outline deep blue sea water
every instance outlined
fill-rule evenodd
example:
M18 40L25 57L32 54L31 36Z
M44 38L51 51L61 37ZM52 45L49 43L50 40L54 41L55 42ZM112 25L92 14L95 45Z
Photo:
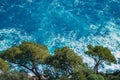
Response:
M11 46L20 44L23 41L33 41L42 44L46 44L48 47L51 53L53 53L56 48L65 46L66 45L74 49L74 51L83 56L85 62L89 63L91 61L90 58L86 57L86 55L84 55L84 51L86 50L86 46L89 44L98 45L102 45L111 49L113 54L117 57L115 58L120 58L120 47L119 49L120 43L120 0L0 0L0 51L4 50L10 47ZM105 70L109 70L109 69L113 70L118 69L120 68L120 65L116 65L112 64L111 66L103 65L100 70L104 71L103 70L103 66Z

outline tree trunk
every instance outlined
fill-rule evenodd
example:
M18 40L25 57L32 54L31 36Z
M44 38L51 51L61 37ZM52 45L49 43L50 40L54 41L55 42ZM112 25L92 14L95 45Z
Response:
M35 73L37 74L35 74L37 78L37 80L41 80L41 78L40 74Z
M38 77L38 80L41 80L41 77Z
M98 69L99 63L95 63L97 64L94 66L94 70L97 75L98 73Z

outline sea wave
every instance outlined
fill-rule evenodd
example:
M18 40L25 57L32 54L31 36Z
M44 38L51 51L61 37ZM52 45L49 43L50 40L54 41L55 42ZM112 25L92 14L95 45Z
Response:
M53 54L55 49L59 47L68 46L71 48L80 55L83 56L84 60L88 63L89 63L91 60L93 64L88 65L93 66L94 62L87 56L83 52L88 48L86 47L88 44L97 45L102 45L109 48L115 56L116 58L120 58L120 47L119 49L120 43L120 33L119 35L120 27L120 14L119 16L120 10L120 1L118 0L66 0L16 0L18 1L12 0L0 0L0 51L4 50L11 46L17 45L21 42L25 40L32 41L34 41L41 44L46 44L50 50L51 54ZM101 70L103 69L102 66L100 70L104 71L107 70L107 68L116 69L120 68L120 66L118 65L114 65L112 64L109 68L108 66L104 64L105 68L104 67L105 70Z
M31 36L30 36L26 33L25 32L18 29L13 28L10 28L6 29L1 29L0 32L0 51L6 50L8 48L12 46L15 46L19 44L23 41L35 41L35 39Z

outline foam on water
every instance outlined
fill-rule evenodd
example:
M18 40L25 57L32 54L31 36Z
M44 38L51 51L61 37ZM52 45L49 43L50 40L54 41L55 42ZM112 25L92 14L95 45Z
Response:
M109 48L115 56L116 58L120 58L120 47L119 49L120 43L120 32L119 34L120 28L120 1L118 0L16 0L0 0L0 51L4 50L11 46L16 45L17 45L22 41L26 40L35 41L38 43L43 44L43 43L47 45L51 53L52 54L56 48L66 46L66 45L71 47L76 52L80 55L83 56L84 60L88 63L93 60L89 60L90 58L84 54L84 52L87 48L85 47L89 44L98 45L102 45ZM120 68L120 66L118 65L114 65L108 66L104 64L100 70L104 71L111 68L112 70ZM94 63L95 62L92 62L93 64L88 64L92 67Z
M31 41L35 41L32 37L28 35L24 32L20 31L19 29L9 28L7 29L1 29L0 32L0 51L1 51L5 50L11 46L13 46L17 45L21 43L21 41L29 41L27 40Z
M51 39L46 42L49 48L49 49L54 51L56 49L56 45L58 47L62 47L66 45L68 45L70 47L76 52L83 57L84 62L88 63L90 67L92 67L94 63L94 62L91 58L84 54L85 50L87 50L87 46L88 44L97 45L103 45L105 47L109 47L107 48L111 49L112 53L116 58L120 58L120 47L119 49L120 43L120 38L119 29L115 28L119 26L115 25L113 22L110 22L106 23L106 24L103 30L100 31L101 34L104 34L107 29L109 32L109 34L102 36L103 35L94 36L93 32L91 35L90 35L86 37L83 37L85 36L79 38L79 40L76 40L76 38L75 33L72 33L66 36L59 35L55 36L54 34L54 38L49 38ZM99 71L105 71L103 72L109 71L118 70L120 69L120 65L116 64L118 65L113 64L109 65L103 64L100 69ZM97 26L96 28L94 24L94 27L90 27L94 30L97 28Z

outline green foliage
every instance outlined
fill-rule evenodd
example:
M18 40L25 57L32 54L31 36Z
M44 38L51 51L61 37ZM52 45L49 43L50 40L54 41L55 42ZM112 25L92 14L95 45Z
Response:
M79 71L73 73L71 79L72 80L87 80L85 75L84 75L82 71L79 70Z
M95 47L91 45L88 45L88 51L86 51L86 55L87 54L92 57L93 57L96 62L99 57L101 61L102 60L107 60L105 61L116 63L116 61L115 57L114 57L109 49L105 47L101 46L95 46Z
M58 68L64 71L65 71L65 73L66 75L72 73L73 70L76 69L81 68L79 67L83 64L82 59L81 57L76 54L73 50L68 47L62 47L64 48L60 48L56 50L54 55L49 57L46 61L47 64L51 64L49 65L56 67L54 68Z
M17 59L19 59L19 56L18 56L21 52L21 50L17 47L12 47L8 49L7 50L0 54L0 57L8 61L9 62L16 62Z
M48 76L49 76L49 80L105 80L103 76L102 75L94 74L93 70L89 69L88 65L83 63L82 58L81 56L80 56L71 49L68 47L59 48L56 50L55 51L53 55L50 55L48 50L46 46L45 45L41 45L31 42L22 42L20 45L12 47L4 51L0 54L0 70L4 71L2 72L4 73L0 74L0 80L31 80L27 77L28 75L23 72L12 72L10 73L6 71L9 71L9 67L8 63L11 63L16 64L32 72L41 80L40 74L41 76L42 74L38 72L38 65L42 64L43 67L44 65L44 74L47 74L43 77ZM116 60L109 49L105 47L101 46L96 46L88 45L88 49L85 53L94 59L95 63L94 70L98 72L98 68L103 62L116 63ZM116 76L111 75L106 77L109 80L118 80L120 79L120 75L114 75Z
M96 74L91 74L88 76L88 80L105 80L103 76Z
M9 67L8 63L4 61L4 60L0 58L0 69L2 72L6 72L9 71Z
M44 45L40 45L35 43L29 42L23 42L19 47L22 52L21 54L21 58L29 61L31 60L33 63L33 61L39 63L37 62L41 63L44 63L45 59L49 56L49 52L46 46Z
M82 74L83 72L84 76L88 77L87 76L94 73L94 71L88 67L87 63L84 63L82 69Z
M95 46L95 47L91 45L88 45L88 49L85 53L94 59L95 63L95 64L94 68L96 73L98 70L98 66L102 64L102 63L106 61L107 62L112 63L116 63L116 61L115 57L114 57L109 49L105 47L101 46Z
M0 56L2 58L8 61L9 62L17 64L23 64L24 63L25 64L29 62L33 62L38 64L39 63L44 63L45 58L49 55L49 53L47 47L43 45L35 44L37 43L28 42L24 42L22 43L18 46L14 47L12 47L3 52Z
M1 58L8 61L8 62L16 64L27 69L28 70L32 71L35 75L39 76L40 75L37 70L37 66L40 64L45 64L45 59L49 56L49 52L46 46L45 45L41 45L31 42L23 42L18 46L12 47L8 49L2 53L0 55Z
M54 80L69 80L71 79L66 76L68 75L64 75L64 76L59 77L56 79Z
M107 74L106 78L108 79L106 80L120 80L120 71L116 71L113 73Z
M22 72L13 72L9 73L4 73L0 74L0 80L31 80L33 79L29 79L27 74L26 74Z
M118 76L111 76L111 78L107 80L119 80L120 79L120 75Z
M98 78L96 74L92 74L88 76L88 80L98 80Z
M101 80L105 80L103 76L101 75L97 75L98 79Z

